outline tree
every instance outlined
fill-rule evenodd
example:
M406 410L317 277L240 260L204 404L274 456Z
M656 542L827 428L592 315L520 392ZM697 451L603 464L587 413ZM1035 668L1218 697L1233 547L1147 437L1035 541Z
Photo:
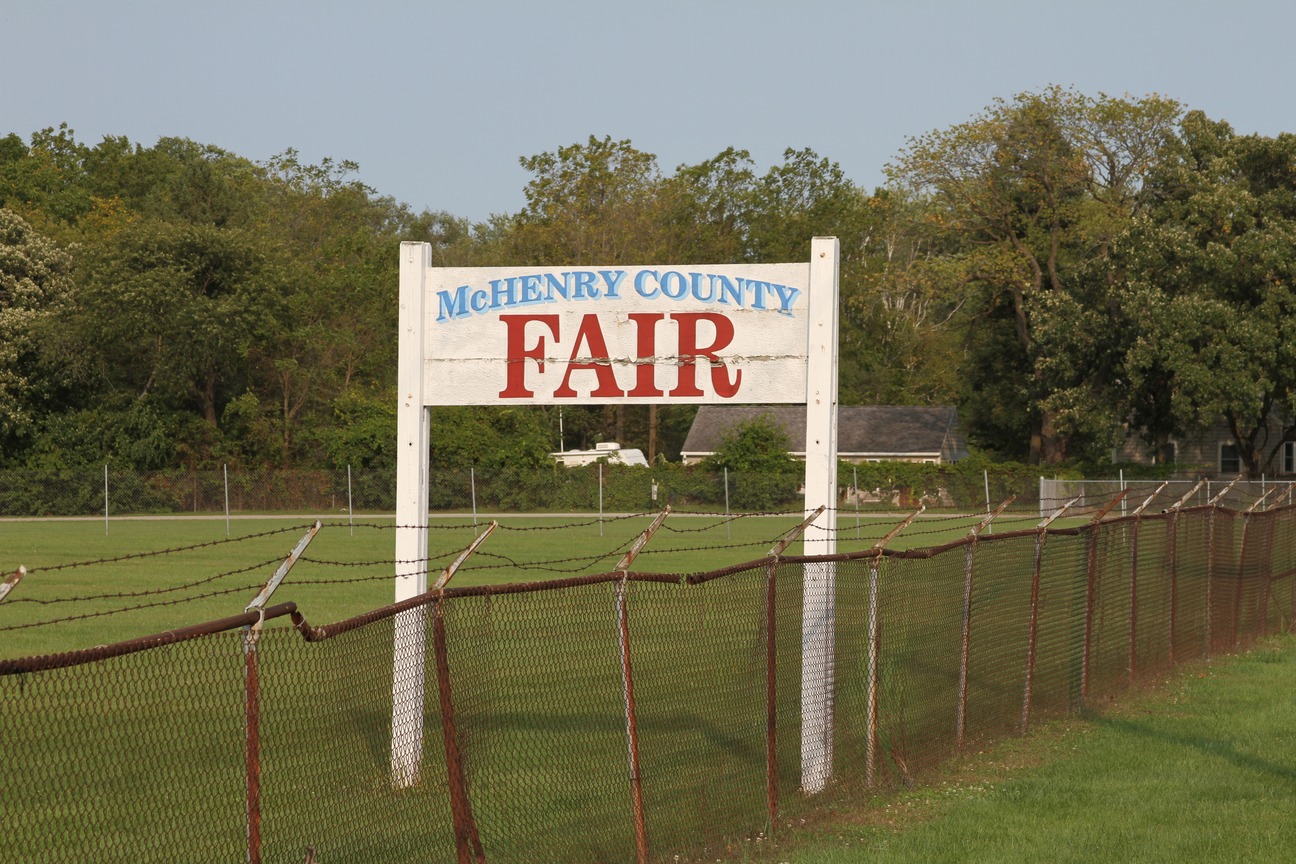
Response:
M0 441L30 434L33 417L32 397L41 386L42 371L37 365L41 323L57 317L71 285L72 260L69 254L32 229L26 221L8 209L0 208Z
M704 461L704 468L714 472L724 472L733 483L733 493L726 491L728 503L740 509L774 509L795 500L803 473L803 465L789 455L791 441L786 431L768 414L762 414L741 422L722 436L713 453Z
M1120 417L1105 407L1112 404L1112 371L1120 355L1119 345L1101 337L1113 330L1075 312L1110 309L1111 279L1102 277L1095 263L1109 256L1114 239L1139 211L1143 181L1164 153L1181 110L1176 102L1152 95L1141 99L1092 98L1056 86L1038 94L1022 94L1009 101L1001 100L966 123L914 139L888 169L892 182L927 200L931 220L959 242L959 249L949 256L948 291L978 291L982 310L1001 310L1011 315L973 314L970 328L1011 325L1016 356L1006 363L1029 371L1026 402L1031 418L1029 461L1052 463L1109 447ZM993 367L970 368L976 387L1020 386Z
M1150 444L1198 432L1223 417L1235 439L1246 473L1257 477L1283 442L1296 436L1296 425L1269 441L1266 419L1281 411L1291 420L1296 390L1296 216L1296 135L1238 137L1226 123L1211 121L1198 111L1184 117L1181 139L1168 162L1147 180L1148 212L1120 240L1115 263L1123 277L1121 305L1130 322L1131 339L1124 367L1133 395L1133 420Z
M51 363L60 363L72 381L96 398L156 403L166 411L192 411L212 435L218 435L223 412L231 400L246 389L248 357L254 343L273 330L273 323L282 310L282 273L257 238L236 230L139 220L85 252L85 275L70 295L71 307L56 327L45 327L43 343Z
M658 200L662 182L655 155L634 148L628 140L613 141L609 135L601 139L591 135L586 144L574 144L520 159L522 167L533 175L525 186L526 205L515 219L511 241L516 260L534 264L614 264L652 260L662 252L664 240Z
M790 456L791 441L786 431L768 414L761 414L739 423L722 436L714 451L705 461L706 467L711 470L746 471L772 473L798 473L800 469L797 461Z

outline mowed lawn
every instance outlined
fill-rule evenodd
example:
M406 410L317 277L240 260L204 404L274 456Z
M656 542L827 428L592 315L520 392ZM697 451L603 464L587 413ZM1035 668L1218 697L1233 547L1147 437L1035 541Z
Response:
M53 653L115 642L241 613L312 524L310 517L236 518L227 525L223 518L129 519L99 520L0 520L0 574L25 566L30 572L0 605L0 657ZM461 586L547 580L611 571L651 520L650 516L575 516L562 517L486 516L434 517L429 533L429 569L434 577L496 517L500 526L462 567L451 584ZM270 602L293 601L314 625L337 621L393 602L394 530L391 518L371 517L348 521L327 520ZM802 520L798 515L748 517L672 514L631 567L638 572L690 574L763 558L778 539ZM966 534L980 517L927 515L890 542L892 548L936 545ZM865 550L896 526L900 516L857 516L843 511L838 521L838 552ZM1035 524L1036 516L1002 517L996 528L1009 531ZM801 553L798 541L785 554Z
M1111 707L1101 715L1058 720L1022 737L1005 740L951 765L928 786L875 800L869 807L837 813L813 826L768 842L754 843L741 860L795 864L938 864L942 862L1166 862L1275 862L1296 860L1296 832L1291 831L1296 810L1296 637L1289 635L1265 640L1245 655L1191 664L1173 674L1164 686Z

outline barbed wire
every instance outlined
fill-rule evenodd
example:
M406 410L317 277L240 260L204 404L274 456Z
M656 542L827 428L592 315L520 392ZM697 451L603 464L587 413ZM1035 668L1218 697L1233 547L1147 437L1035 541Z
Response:
M226 538L183 546L148 551L60 564L26 568L29 575L38 572L51 572L77 568L181 553L255 539L259 539L285 533L309 529L314 523L271 530L242 536Z
M0 632L7 632L114 615L149 609L180 605L201 600L243 592L247 593L263 588L262 582L245 586L241 586L213 591L191 597L148 603L57 618L42 621L0 626Z
M187 590L225 578L250 572L260 568L277 565L281 559L274 558L264 561L220 573L188 583L163 588L126 592L119 592L43 599L23 596L10 599L6 605L25 603L44 605L51 605L63 603L118 599L158 595Z

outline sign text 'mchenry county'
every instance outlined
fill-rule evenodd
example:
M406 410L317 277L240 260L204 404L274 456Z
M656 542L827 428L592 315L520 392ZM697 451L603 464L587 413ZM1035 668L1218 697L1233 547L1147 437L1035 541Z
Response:
M575 302L603 299L618 300L625 293L652 300L680 301L773 311L783 315L794 316L793 306L802 289L777 283L721 274L670 270L662 271L644 268L635 271L617 270L577 270L523 275L490 280L485 287L461 285L454 289L437 291L438 314L435 320L440 323L495 311L562 301Z

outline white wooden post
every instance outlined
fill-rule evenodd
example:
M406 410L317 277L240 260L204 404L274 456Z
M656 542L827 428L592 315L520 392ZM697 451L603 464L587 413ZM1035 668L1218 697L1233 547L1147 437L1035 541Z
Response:
M807 530L803 546L806 556L835 554L838 377L837 360L838 331L837 319L839 244L836 238L812 239L809 284L809 334L807 368L807 392L805 506L807 515L822 505L824 509ZM824 790L832 770L835 591L835 565L828 562L806 565L804 575L802 653L802 788L813 794Z
M424 406L425 365L424 340L424 280L430 261L430 245L404 241L401 248L398 333L398 401L397 433L399 450L396 498L395 563L395 600L399 602L427 591L427 554L429 439L429 412ZM426 612L423 606L397 614L395 621L391 765L393 786L404 787L417 783L422 754L426 629Z

